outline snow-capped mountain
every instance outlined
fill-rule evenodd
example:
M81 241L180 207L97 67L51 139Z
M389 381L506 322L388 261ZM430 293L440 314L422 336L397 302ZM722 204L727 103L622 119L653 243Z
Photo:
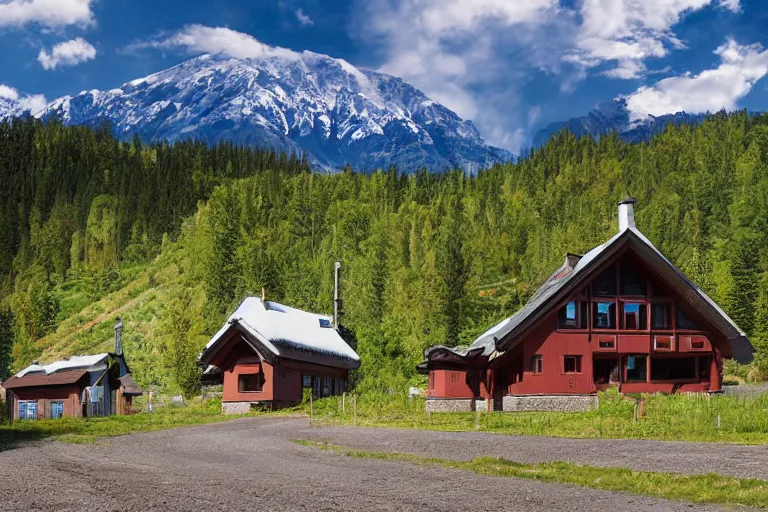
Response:
M645 119L633 122L625 99L619 99L600 105L585 116L574 118L567 121L552 123L537 132L533 140L533 147L542 147L550 137L566 127L576 136L589 135L595 137L611 132L616 132L625 140L629 142L647 141L651 136L664 130L671 123L678 125L687 123L692 124L700 123L706 118L707 114L690 114L682 112L655 117L650 115Z
M425 167L436 172L449 168L462 168L470 172L513 158L509 152L486 145L475 126L400 79L373 71L358 69L345 61L309 52L255 59L237 59L204 55L109 91L93 90L55 100L35 116L46 120L56 116L66 124L96 125L108 119L119 138L128 140L137 134L145 141L191 139L214 143L222 141L263 146L293 152L305 152L315 167L324 170L338 170L348 163L355 169L370 170L395 165L406 172Z

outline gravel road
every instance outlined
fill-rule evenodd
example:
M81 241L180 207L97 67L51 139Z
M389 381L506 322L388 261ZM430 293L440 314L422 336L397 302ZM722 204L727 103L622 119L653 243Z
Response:
M292 439L328 439L350 446L373 449L405 447L407 452L430 453L441 445L431 439L449 435L444 433L323 427L309 428L305 419L263 417L117 437L94 445L78 445L47 441L0 453L0 510L290 510L463 510L628 510L639 511L718 510L722 509L529 480L479 476L469 472L417 465L405 462L357 459L293 443ZM485 434L458 449L444 444L440 456L469 456L473 446L482 447L493 435Z

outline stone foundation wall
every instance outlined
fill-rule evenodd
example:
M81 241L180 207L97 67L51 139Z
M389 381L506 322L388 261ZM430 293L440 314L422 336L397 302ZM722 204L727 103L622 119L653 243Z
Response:
M436 412L470 412L474 411L474 399L449 399L427 398L426 403L426 411L429 413Z
M227 415L235 415L246 414L250 412L251 408L251 402L222 402L222 414Z
M598 399L596 395L520 395L516 396L503 396L503 411L508 412L535 411L570 412L583 412L598 408Z

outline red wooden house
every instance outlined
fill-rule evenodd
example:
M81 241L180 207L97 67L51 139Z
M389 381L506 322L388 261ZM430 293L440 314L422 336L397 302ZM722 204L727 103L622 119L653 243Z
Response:
M734 358L741 362L750 362L755 351L746 336L712 299L687 279L635 226L633 207L635 200L630 198L619 204L619 232L611 239L582 256L568 254L563 265L538 289L524 307L483 334L468 348L433 347L425 351L425 359L418 368L429 375L428 409L433 411L486 410L584 410L595 406L597 391L616 385L620 392L720 392L722 383L722 362L724 358Z
M203 378L211 380L210 376L220 374L223 382L222 413L235 414L248 412L252 405L278 407L301 402L304 388L311 388L315 397L331 396L343 393L346 389L349 370L359 367L359 358L353 349L341 338L331 318L303 311L255 297L245 299L220 330L209 342L200 357L201 364L207 367Z

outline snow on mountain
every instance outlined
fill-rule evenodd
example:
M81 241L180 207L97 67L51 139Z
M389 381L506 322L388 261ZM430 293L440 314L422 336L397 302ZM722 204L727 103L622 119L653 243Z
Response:
M574 118L567 121L552 123L537 132L533 139L533 148L541 147L555 134L564 128L568 128L575 136L582 136L587 135L597 137L612 132L616 132L625 140L629 142L647 141L652 136L664 130L671 123L676 125L701 123L705 118L707 114L690 114L682 112L655 117L650 115L642 120L632 122L630 113L625 99L618 99L611 102L600 105L585 116Z
M513 158L509 152L486 145L475 126L398 78L372 71L359 69L345 61L309 52L299 54L249 59L238 59L203 55L158 73L126 83L120 88L107 91L93 90L55 100L36 116L45 119L58 117L66 124L96 125L108 119L119 138L128 139L137 134L145 141L191 139L214 143L222 141L270 147L291 152L306 152L315 168L329 171L338 170L348 163L355 169L370 170L395 165L406 172L425 167L436 172L449 168L462 168L470 172Z

